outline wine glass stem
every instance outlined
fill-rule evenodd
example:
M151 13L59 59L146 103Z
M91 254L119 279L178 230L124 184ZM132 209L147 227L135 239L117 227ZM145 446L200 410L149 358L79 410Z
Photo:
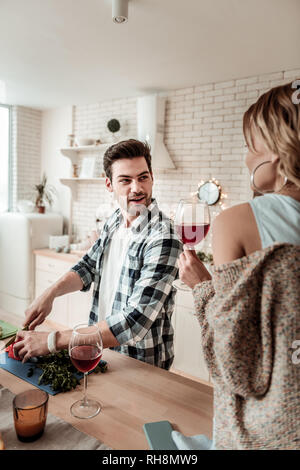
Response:
M87 393L86 395L87 387L87 377L88 375L85 371L84 376L84 392L83 405L86 406L87 406Z

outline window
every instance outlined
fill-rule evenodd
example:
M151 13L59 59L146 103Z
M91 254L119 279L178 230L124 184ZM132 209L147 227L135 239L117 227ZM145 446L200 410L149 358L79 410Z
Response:
M0 105L0 212L3 212L9 210L10 202L9 198L10 188L9 182L10 180L10 106Z

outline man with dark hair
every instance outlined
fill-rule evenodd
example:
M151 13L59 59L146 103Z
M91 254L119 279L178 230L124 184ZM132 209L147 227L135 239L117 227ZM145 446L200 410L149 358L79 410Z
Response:
M146 141L145 143L134 139L128 139L130 140L122 141L112 146L104 153L103 164L104 170L107 177L111 180L112 178L112 166L113 162L122 158L127 158L144 157L146 161L150 174L152 175L151 156L151 152L149 144Z
M119 207L106 222L100 237L92 247L75 266L37 299L33 303L26 312L26 325L30 325L30 330L42 322L50 312L55 297L78 290L87 291L94 281L93 300L90 316L90 324L98 322L101 331L104 347L109 347L132 357L168 370L173 362L173 329L171 323L171 317L173 312L175 291L172 285L178 274L177 260L182 250L182 245L175 235L171 222L158 208L156 201L152 197L153 177L149 144L130 139L111 146L104 155L104 167L106 174L106 188L113 193L118 203ZM22 340L15 345L15 349L23 360L49 352L48 332L20 331L17 338ZM56 349L65 349L70 341L71 330L57 332L55 345Z

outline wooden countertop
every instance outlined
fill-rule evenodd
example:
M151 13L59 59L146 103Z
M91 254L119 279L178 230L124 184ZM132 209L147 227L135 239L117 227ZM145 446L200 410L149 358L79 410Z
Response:
M61 260L65 261L76 262L86 253L84 252L77 252L65 253L61 252L59 253L54 250L44 248L46 249L37 249L32 252L36 255L44 256Z
M49 397L49 412L72 424L76 428L95 437L100 441L116 450L127 450L150 449L142 428L144 423L165 420L170 421L174 429L179 431L186 435L205 434L211 438L212 434L213 404L213 389L209 386L189 379L131 358L106 348L102 358L108 362L108 371L103 374L91 374L88 380L88 396L101 402L103 406L102 410L98 416L87 420L82 420L72 417L70 413L71 404L82 397L83 389L83 382L73 391ZM1 369L0 370L0 383L16 394L33 387L30 384ZM48 329L43 324L37 329L50 330L48 321Z

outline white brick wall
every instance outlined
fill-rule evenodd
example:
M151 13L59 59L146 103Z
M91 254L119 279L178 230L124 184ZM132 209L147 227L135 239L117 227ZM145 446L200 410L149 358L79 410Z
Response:
M228 196L225 203L227 207L247 200L252 197L248 174L244 164L245 152L242 128L242 117L247 108L264 92L272 87L300 77L300 69L208 84L171 91L167 95L165 126L165 143L176 166L177 170L155 172L155 181L153 194L166 212L175 208L179 199L197 190L199 181L214 177L221 183L223 190ZM136 135L136 100L131 98L103 102L103 103L74 107L74 133L78 135L100 138L105 142L110 141L110 135L106 127L107 121L112 118L118 118L122 127L120 137ZM109 195L101 183L84 184L79 182L78 196L73 208L74 220L74 228L79 238L94 226L95 212L101 205L109 202ZM210 208L213 217L221 210L219 204ZM206 246L210 243L209 237Z
M165 143L176 166L176 170L154 172L155 179L153 193L163 210L167 213L174 211L180 198L184 197L197 190L198 182L214 177L218 179L228 197L224 202L227 207L247 200L252 196L249 186L249 177L244 162L245 153L242 129L242 118L245 111L260 95L271 87L291 81L300 77L300 69L290 70L222 82L218 82L171 91L167 95L165 126ZM14 185L13 206L16 207L17 200L25 198L34 198L34 186L40 179L41 117L41 111L14 105L12 113L13 126L12 133L13 181ZM136 137L137 129L136 98L125 98L74 107L73 113L74 133L78 136L100 138L104 142L113 142L106 125L109 119L116 118L121 122L121 130L117 138ZM111 196L106 190L103 183L89 183L79 182L77 190L77 198L73 202L73 229L78 238L84 237L86 233L95 227L96 214L111 207ZM211 207L212 218L221 210L219 204ZM209 236L204 249L209 249ZM101 163L97 171L102 172Z
M30 199L34 201L35 194L34 185L40 183L41 153L40 155L41 143L41 125L42 111L15 105L12 110L12 167L13 195L12 200L13 210L16 210L17 201L23 199Z

